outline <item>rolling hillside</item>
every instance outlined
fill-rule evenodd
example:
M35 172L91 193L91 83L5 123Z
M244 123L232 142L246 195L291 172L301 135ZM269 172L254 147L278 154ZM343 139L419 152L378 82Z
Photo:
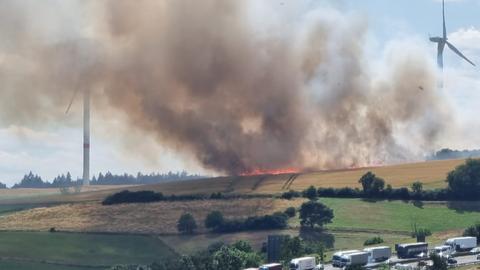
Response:
M101 200L110 194L122 190L150 190L159 191L165 194L190 194L197 193L210 194L214 192L250 194L278 194L290 189L302 190L311 185L318 187L360 187L358 180L366 172L371 171L383 178L394 187L408 186L413 182L417 180L424 183L425 188L431 188L444 187L447 173L465 161L463 160L442 160L377 167L337 170L315 172L295 174L245 176L237 176L219 177L149 185L133 186L111 186L100 188L91 188L87 191L79 194L69 195L60 194L57 189L44 189L37 193L30 190L26 193L22 193L22 189L16 190L5 190L0 193L0 204L37 203L53 203L90 201Z
M311 185L319 187L359 187L358 179L368 171L372 171L394 187L408 186L414 181L418 180L424 183L426 188L444 187L446 174L464 161L460 160L447 160L358 169L315 172L299 174L267 175L234 177L222 177L139 186L90 187L79 194L65 195L54 189L44 190L4 190L0 192L0 238L20 235L28 237L41 237L45 235L55 237L105 237L105 242L117 237L138 237L148 235L161 242L153 243L161 248L163 243L178 252L192 252L203 248L216 241L234 241L240 239L247 239L253 243L256 248L260 248L269 231L216 234L208 233L203 226L206 215L213 210L219 210L228 218L244 218L248 216L269 214L279 211L283 211L288 207L299 207L306 199L285 200L274 198L246 198L242 199L160 202L141 204L125 204L105 206L99 202L108 195L121 190L150 190L159 191L165 194L186 194L199 193L210 194L214 192L245 194L278 194L290 189L302 190ZM356 247L360 248L365 240L373 236L381 235L385 240L385 244L392 246L396 243L410 241L409 233L413 221L431 230L434 234L430 240L436 242L441 241L448 235L458 235L467 226L480 220L480 205L476 202L435 202L369 201L358 199L322 198L321 201L333 209L335 216L332 223L328 224L326 233L318 236L325 240L330 252L336 249ZM193 214L199 226L198 234L191 236L179 235L175 227L180 214L188 212ZM19 261L11 260L2 262L10 267L28 263L38 263L34 254L25 254L20 250L10 256L28 258L34 261ZM289 220L289 227L285 230L273 232L295 235L300 233L298 216ZM145 261L151 258L138 257L141 252L123 261L128 262ZM70 263L77 263L76 259L67 254L64 258L51 258ZM47 233L51 227L66 233ZM143 237L133 239L142 245L146 241ZM117 252L113 252L111 263L117 260ZM81 245L72 245L78 249Z

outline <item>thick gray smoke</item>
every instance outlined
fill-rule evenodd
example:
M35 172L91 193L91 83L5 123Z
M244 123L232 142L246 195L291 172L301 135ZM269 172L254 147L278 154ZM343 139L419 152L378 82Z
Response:
M363 19L326 8L305 12L302 18L272 22L266 26L258 23L258 18L252 20L253 1L221 0L188 1L184 0L166 1L142 0L80 1L67 4L63 13L76 12L82 15L46 22L44 27L34 24L51 14L43 14L47 6L63 2L50 0L35 8L28 6L27 1L2 1L0 9L1 41L0 79L2 112L0 118L5 123L37 124L56 119L70 98L72 86L93 89L98 110L117 110L127 116L127 125L155 137L158 143L194 156L204 168L234 174L283 168L314 169L333 168L410 160L432 148L443 129L446 112L442 99L437 95L434 69L422 50L408 42L398 46L391 46L372 60L365 52L367 26ZM269 1L273 10L282 2ZM286 5L293 5L294 1L286 1Z

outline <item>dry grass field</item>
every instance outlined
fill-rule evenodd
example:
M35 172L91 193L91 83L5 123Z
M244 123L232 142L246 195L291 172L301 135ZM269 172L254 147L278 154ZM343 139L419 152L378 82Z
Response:
M276 211L283 211L290 206L298 207L301 203L301 199L292 201L269 199L237 199L235 200L210 200L175 202L163 202L143 204L124 204L108 206L104 206L97 202L66 204L50 207L41 207L22 211L0 217L0 230L46 231L53 227L60 231L130 233L141 233L172 234L177 233L176 223L181 214L188 212L193 214L196 220L200 231L204 231L203 223L206 216L210 211L219 210L228 218L245 218L250 216L270 214Z

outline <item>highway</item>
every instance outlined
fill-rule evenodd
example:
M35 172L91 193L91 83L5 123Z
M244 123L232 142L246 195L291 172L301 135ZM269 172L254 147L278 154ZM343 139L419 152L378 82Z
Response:
M466 255L455 257L454 257L457 261L457 266L460 266L474 264L480 264L480 261L476 259L478 255L472 255L468 254L470 255ZM393 256L389 261L390 266L394 266L397 264L409 265L410 266L415 267L417 266L419 261L423 261L420 259L399 259L395 256ZM327 264L324 266L324 270L339 270L340 268L333 267L332 264ZM385 263L375 263L371 264L369 264L365 267L370 268L376 268ZM432 262L429 260L424 259L424 260L427 264Z

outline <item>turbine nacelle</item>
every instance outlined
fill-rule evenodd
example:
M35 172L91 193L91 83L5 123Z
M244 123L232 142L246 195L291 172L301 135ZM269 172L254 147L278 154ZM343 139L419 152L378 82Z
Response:
M432 42L439 43L447 41L445 40L441 37L431 37L428 39Z

